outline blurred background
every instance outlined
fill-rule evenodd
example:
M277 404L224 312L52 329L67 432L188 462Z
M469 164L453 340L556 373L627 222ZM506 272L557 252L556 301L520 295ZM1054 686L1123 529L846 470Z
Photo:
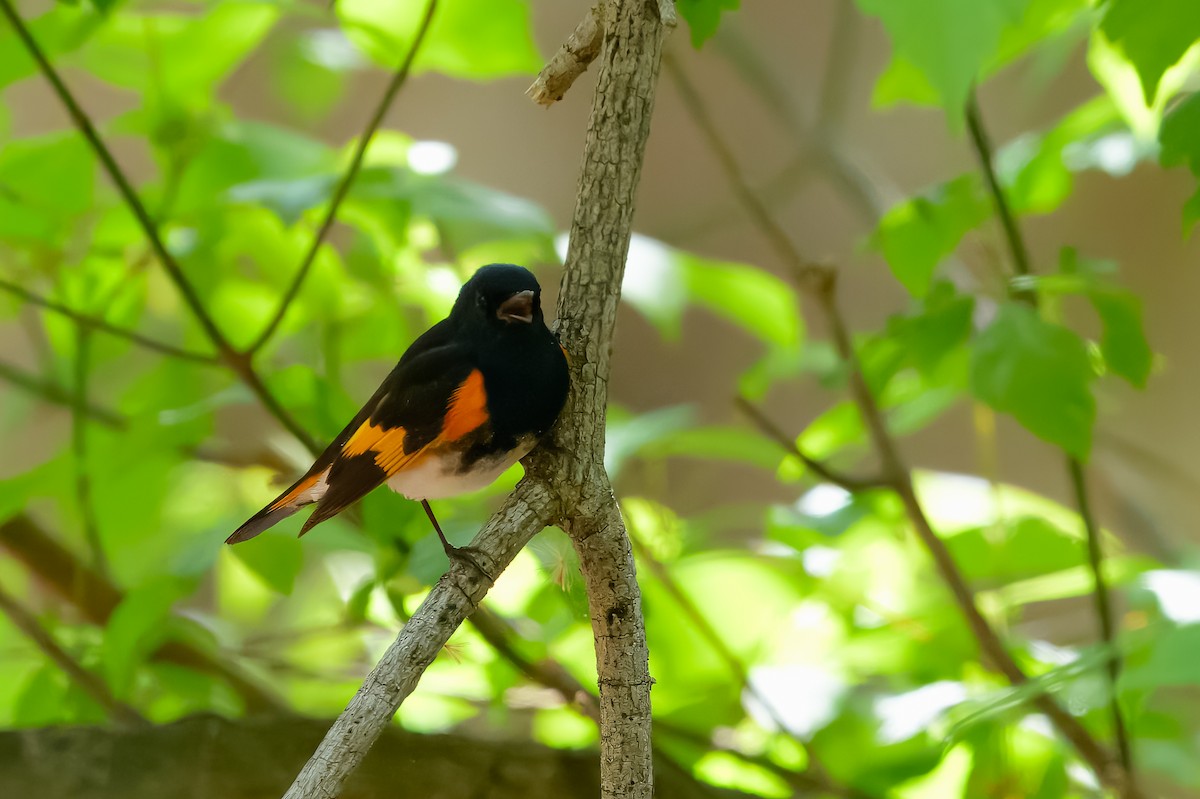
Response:
M1129 10L1129 0L987 0L974 15L943 2L689 0L667 48L644 169L615 348L608 460L644 576L664 777L683 795L718 787L763 796L1093 796L1103 791L1066 742L987 666L894 497L887 491L849 493L821 481L735 409L741 393L811 454L859 476L878 470L821 309L806 297L722 164L727 158L803 257L837 270L839 303L932 520L1020 663L1100 740L1115 748L1104 663L1117 650L1129 658L1119 690L1141 776L1157 795L1190 795L1199 785L1194 659L1200 578L1194 571L1198 428L1191 419L1198 369L1189 171L1199 130L1185 94L1197 60L1190 11ZM107 769L66 767L29 741L0 745L0 786L59 785L41 795L124 795L137 753L209 736L220 754L268 737L287 743L244 762L281 759L262 784L276 791L322 729L280 715L334 716L446 564L418 507L382 492L297 543L298 520L233 550L222 539L308 465L306 450L245 381L209 357L214 347L11 27L0 27L0 388L1 514L0 725L16 728L103 724L139 741L128 756L106 737ZM323 218L333 189L425 10L409 2L89 2L17 5L134 185L218 328L237 350L252 346L274 316ZM335 225L274 335L256 351L252 368L300 429L323 446L353 414L413 338L446 312L463 278L487 261L525 262L538 274L552 307L574 201L594 70L547 110L522 93L589 7L584 3L442 0L412 75L388 110ZM547 530L495 587L484 620L459 632L397 716L407 734L454 733L514 763L513 743L572 750L595 745L595 728L561 685L536 676L547 662L595 690L590 633L574 556L563 534ZM961 116L973 92L1027 246L1045 321L1069 337L1029 341L987 391L983 347L1003 347L1012 259ZM1116 644L1099 641L1083 538L1063 451L1085 459L1092 503L1105 534L1119 633ZM519 477L519 468L488 491L437 507L451 537L465 542ZM261 788L227 757L186 766L214 776L193 795ZM94 329L47 303L187 351L182 358ZM524 791L561 794L551 770L528 769ZM427 796L474 777L436 768ZM1148 91L1141 52L1165 61ZM83 737L47 751L93 752ZM1127 310L1115 324L1096 295ZM1068 386L1077 348L1086 375Z

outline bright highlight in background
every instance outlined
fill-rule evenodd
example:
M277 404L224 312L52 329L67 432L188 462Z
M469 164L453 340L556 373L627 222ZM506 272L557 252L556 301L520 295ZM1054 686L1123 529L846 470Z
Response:
M409 148L407 157L409 168L416 173L430 175L443 174L451 170L457 164L457 151L451 144L444 142L431 140L414 142Z

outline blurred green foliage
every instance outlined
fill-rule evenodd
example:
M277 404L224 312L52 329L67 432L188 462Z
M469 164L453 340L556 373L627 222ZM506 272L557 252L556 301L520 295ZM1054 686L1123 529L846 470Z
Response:
M1104 647L1060 647L1019 634L1030 607L1090 593L1079 515L1044 498L976 476L918 473L918 495L981 604L1034 682L1015 690L990 670L924 550L913 542L900 502L885 490L850 494L825 482L750 426L706 424L687 406L638 414L612 407L607 458L641 562L660 748L706 781L769 797L786 795L817 759L833 781L877 797L1092 796L1099 792L1072 750L1029 705L1036 692L1049 691L1110 745ZM304 449L257 409L255 396L224 368L165 357L0 293L2 333L33 341L33 377L0 408L0 442L15 449L48 402L72 404L76 436L57 429L26 471L0 482L0 516L31 515L78 560L107 570L119 602L98 620L25 559L0 559L0 583L33 606L43 626L120 698L157 723L200 711L242 714L248 698L227 675L157 656L171 642L243 672L297 712L335 714L446 565L417 506L381 491L299 543L297 518L235 549L219 541L304 464ZM343 0L332 13L312 4L209 0L174 5L84 1L26 8L32 32L67 74L119 90L131 109L100 124L100 131L152 165L137 187L205 306L236 347L247 347L269 321L313 236L353 148L318 142L303 130L344 103L346 82L361 70L393 68L416 31L422 4ZM1009 415L1048 444L1085 459L1112 375L1143 388L1154 366L1139 302L1108 264L1065 247L1059 263L1036 265L1036 276L969 286L948 279L959 244L996 220L981 177L957 174L886 211L870 241L913 299L880 330L858 332L853 343L893 433L907 436L961 404ZM340 215L338 244L324 244L279 330L254 361L270 390L317 440L332 437L414 336L443 315L474 265L495 260L529 263L554 282L554 223L537 205L453 175L451 150L389 130L376 136ZM857 0L863 12L880 17L895 46L875 99L938 105L957 129L970 90L1005 65L1090 40L1099 85L1053 127L1019 135L998 154L999 177L1018 215L1054 213L1085 169L1120 174L1155 153L1200 175L1200 109L1195 96L1168 103L1196 64L1197 19L1193 2L1130 0ZM81 313L199 352L212 351L86 144L72 129L14 139L9 122L23 111L0 93L0 276ZM826 342L808 341L795 289L757 266L714 261L635 237L624 299L683 353L683 317L706 312L760 350L738 387L754 399L811 382L843 392L848 373ZM1200 789L1197 715L1171 691L1196 684L1200 577L1127 552L1109 535L1106 570L1129 606L1116 647L1130 661L1118 689L1143 770L1167 784ZM565 747L594 745L597 731L465 626L400 711L398 722L418 732L468 726ZM566 537L544 531L499 580L487 603L509 620L524 659L553 659L591 687L596 673L582 584ZM416 68L472 81L533 72L540 66L523 0L443 0ZM103 721L106 711L0 616L0 725L25 726ZM786 505L726 507L688 518L645 495L636 477L683 459L752 470L793 498ZM806 424L795 439L810 455L851 470L872 463L859 410L843 399ZM265 59L293 125L239 118L219 90L251 58ZM519 475L516 469L489 490L438 508L451 539L466 540ZM0 30L0 89L41 79L13 31ZM696 46L712 37L737 0L680 0ZM1074 301L1090 303L1100 327L1075 328ZM1010 298L1015 288L1038 295L1040 311ZM1184 209L1188 226L1200 215L1200 193ZM88 541L93 524L104 556Z

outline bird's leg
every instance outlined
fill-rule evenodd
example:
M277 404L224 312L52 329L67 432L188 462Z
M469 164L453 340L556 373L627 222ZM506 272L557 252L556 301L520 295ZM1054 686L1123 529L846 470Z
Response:
M475 549L469 546L463 547L457 547L451 544L443 533L428 501L423 499L421 504L441 542L448 558L452 561L456 559L465 561L490 580L491 576L479 563L471 553Z

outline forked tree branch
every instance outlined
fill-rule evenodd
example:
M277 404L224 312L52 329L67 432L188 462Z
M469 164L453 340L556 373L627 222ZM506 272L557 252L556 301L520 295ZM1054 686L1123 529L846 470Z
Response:
M484 574L463 560L455 560L403 628L286 792L285 799L335 799L344 783L388 724L400 705L415 688L420 677L457 628L476 607L498 576L526 543L555 517L557 510L551 490L542 480L526 478L471 543L473 556L488 573Z
M473 541L473 554L487 574L456 560L410 620L295 781L285 799L332 798L449 637L484 596L491 583L528 540L546 524L556 523L570 534L578 552L588 590L590 612L596 644L600 697L602 795L607 799L648 799L652 792L648 654L631 549L603 467L604 428L612 341L621 282L631 234L634 202L649 126L665 29L658 6L634 0L620 0L606 6L605 38L560 294L558 332L570 358L572 389L567 405L547 441L525 460L526 477Z
M276 311L264 329L247 350L247 354L253 354L263 347L274 334L283 320L292 302L298 294L328 234L336 220L338 211L360 170L368 147L396 96L407 80L414 60L425 38L437 6L437 0L428 0L427 6L412 43L404 59L393 75L366 127L359 136L351 161L335 190L321 224L280 302Z

